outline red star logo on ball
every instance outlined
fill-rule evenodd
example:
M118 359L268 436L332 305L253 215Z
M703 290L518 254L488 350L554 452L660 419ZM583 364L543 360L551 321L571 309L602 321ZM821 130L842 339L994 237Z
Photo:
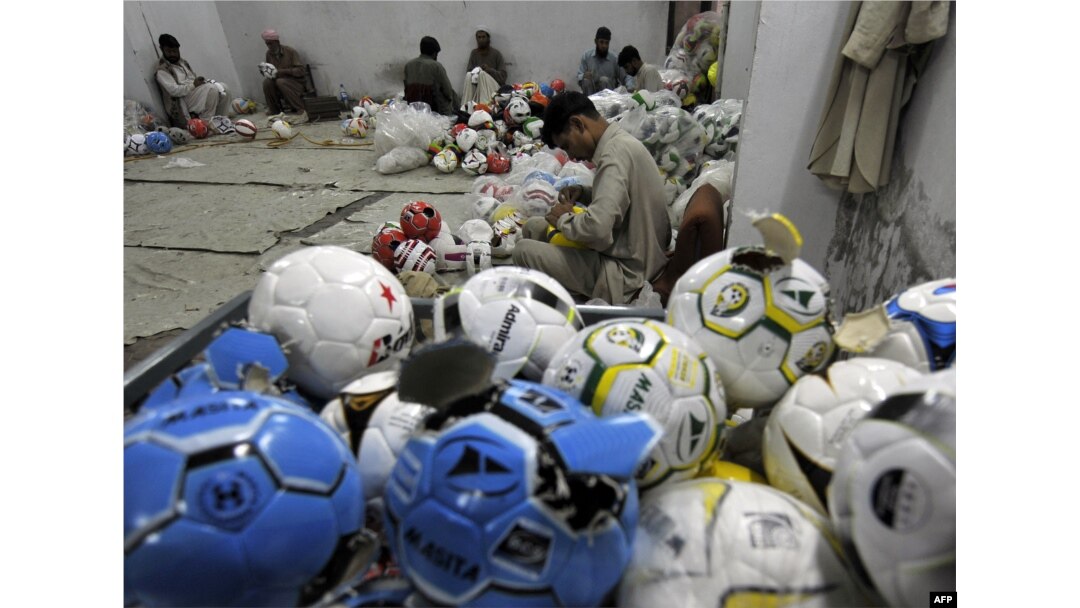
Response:
M393 304L397 299L393 294L390 286L385 285L380 281L379 283L382 288L382 292L381 297L385 298L392 313Z

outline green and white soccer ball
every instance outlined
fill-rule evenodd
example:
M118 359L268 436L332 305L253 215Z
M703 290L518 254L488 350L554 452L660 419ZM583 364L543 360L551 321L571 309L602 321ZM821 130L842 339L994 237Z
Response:
M664 427L664 434L638 475L640 488L649 488L664 482L692 477L716 450L721 426L727 414L724 390L714 365L703 349L682 332L664 323L641 318L611 320L588 326L579 332L555 354L544 373L543 383L567 392L602 416L642 410L654 417Z
M919 378L894 391L857 424L845 441L827 492L832 523L858 571L871 580L884 599L892 606L924 605L930 592L956 590L956 376L954 367Z
M864 606L875 604L853 575L825 518L789 495L757 482L700 478L668 484L643 495L632 557L618 589L617 606L626 607L686 606L703 607L796 606L803 607Z
M800 376L825 369L833 353L832 328L828 318L828 284L821 274L798 258L788 265L760 246L730 248L709 256L694 264L677 282L669 299L667 321L701 344L716 364L726 390L728 405L737 408L758 408L772 406Z
M791 494L824 514L827 510L826 490L845 439L858 422L891 392L922 376L918 371L895 361L867 357L833 363L823 375L808 375L799 379L769 413L763 436L763 454L764 466L770 485Z

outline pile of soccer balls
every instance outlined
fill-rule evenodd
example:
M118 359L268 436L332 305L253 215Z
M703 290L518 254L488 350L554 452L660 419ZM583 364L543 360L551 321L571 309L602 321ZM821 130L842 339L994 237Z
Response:
M439 239L454 239L432 204L413 200L402 211L400 223L380 228L369 256L339 247L307 247L279 259L263 274L251 298L246 326L228 329L194 362L150 393L125 426L125 600L140 605L306 605L318 601L357 605L374 602L491 605L921 605L929 591L955 590L955 280L915 284L877 308L878 331L858 329L859 340L840 339L829 313L828 284L811 266L754 246L735 247L701 260L677 282L664 318L611 318L590 324L567 290L544 273L515 267L480 268L463 285L435 299L433 344L416 345L412 304L395 273L437 266ZM762 471L727 461L731 442L756 432ZM858 343L860 352L839 358L840 346Z

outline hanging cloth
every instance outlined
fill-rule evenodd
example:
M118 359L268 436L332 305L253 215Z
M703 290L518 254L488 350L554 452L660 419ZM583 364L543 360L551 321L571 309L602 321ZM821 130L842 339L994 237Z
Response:
M844 43L835 63L823 111L810 155L809 169L831 188L857 193L872 192L888 183L900 111L910 98L912 90L929 57L933 41L945 35L948 27L950 2L930 1L893 2L873 0L853 3L842 38Z

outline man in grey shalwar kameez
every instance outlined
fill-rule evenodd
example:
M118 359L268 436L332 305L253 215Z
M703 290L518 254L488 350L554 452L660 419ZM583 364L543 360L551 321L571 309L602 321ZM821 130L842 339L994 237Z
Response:
M573 201L562 198L545 217L530 218L523 228L523 239L515 244L512 255L516 264L547 273L573 293L618 305L630 302L645 283L657 277L664 268L671 233L662 178L654 160L642 143L616 124L608 124L585 94L566 92L554 97L545 112L542 138L547 145L564 149L572 159L590 160L596 165L591 200L583 213L573 213ZM567 239L588 247L584 249L558 246L545 242L548 225L555 226Z
M155 76L158 83L170 122L173 126L186 127L187 121L193 114L208 120L215 115L228 115L230 101L227 88L224 84L198 76L188 63L180 57L179 43L176 38L169 34L162 34L159 38L159 45L163 56L158 62Z

